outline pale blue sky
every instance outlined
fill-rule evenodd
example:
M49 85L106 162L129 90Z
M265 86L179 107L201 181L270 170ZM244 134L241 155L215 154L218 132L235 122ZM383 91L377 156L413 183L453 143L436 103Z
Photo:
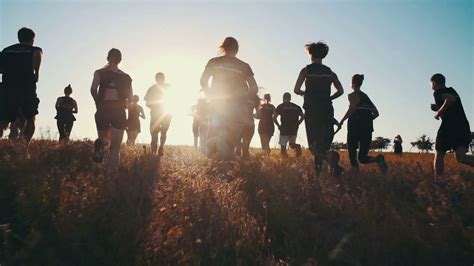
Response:
M439 122L435 120L428 106L433 101L429 81L431 75L439 71L447 76L447 86L453 86L461 96L467 116L474 129L473 20L473 1L277 1L180 1L176 2L134 1L16 1L0 0L0 46L5 47L17 42L16 33L21 26L31 27L37 33L36 44L44 49L44 59L37 91L41 101L38 128L50 127L52 134L56 135L54 102L69 82L75 90L73 96L79 103L79 115L72 134L75 138L95 138L94 107L89 91L94 70L104 65L107 51L113 47L122 49L123 61L121 68L132 76L135 93L143 97L148 87L153 84L154 73L161 71L165 73L173 91L172 98L174 116L169 133L169 144L192 144L191 119L187 112L198 96L200 75L208 59L217 55L219 43L228 35L238 38L241 48L238 56L252 66L258 84L272 94L275 106L280 103L283 92L292 90L298 73L309 61L303 45L310 41L326 41L331 49L324 63L337 73L345 89L345 94L334 102L336 116L339 120L346 110L351 77L355 73L366 74L363 89L372 99L382 114L376 121L374 136L394 137L398 133L405 139L405 149L410 148L408 143L423 133L434 138ZM142 121L142 133L138 139L143 142L149 142L148 126L149 120ZM307 145L303 126L299 132L299 141ZM345 126L335 139L345 141ZM293 94L294 102L302 105L302 99ZM252 145L259 146L257 135Z

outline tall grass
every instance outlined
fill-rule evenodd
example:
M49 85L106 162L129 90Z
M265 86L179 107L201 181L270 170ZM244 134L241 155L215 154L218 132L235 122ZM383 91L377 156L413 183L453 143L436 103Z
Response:
M375 166L362 166L362 172L355 174L348 172L338 179L325 174L315 181L310 154L297 159L282 160L276 153L269 158L262 156L254 149L252 159L229 164L211 162L189 147L167 147L165 156L160 159L152 156L141 145L134 148L124 147L119 173L112 177L104 176L104 166L90 161L92 142L73 142L64 146L48 141L34 141L31 160L23 159L21 148L12 143L5 141L0 143L0 224L10 224L11 231L4 230L0 263L7 265L271 265L279 264L304 265L471 265L474 261L474 171L457 164L451 159L447 160L447 175L437 183L433 183L430 154L406 154L402 157L386 156L392 167L386 175L379 174ZM342 153L342 163L348 168L347 155Z

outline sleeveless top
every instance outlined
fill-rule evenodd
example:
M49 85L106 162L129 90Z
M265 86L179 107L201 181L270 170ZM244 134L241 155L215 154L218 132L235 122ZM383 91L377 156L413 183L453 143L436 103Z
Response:
M36 83L34 70L33 65L33 54L37 51L42 51L41 48L25 44L20 44L20 43L8 47L3 50L0 55L0 67L3 71L2 78L2 82L6 85L13 85L26 86L33 85Z
M320 64L314 64L314 63L306 66L307 74L306 73L305 86L306 88L304 98L304 103L303 107L306 109L310 108L316 108L320 107L322 108L332 106L332 103L330 99L331 93L331 86L333 82L337 78L336 74L332 72L330 68L324 65Z
M68 121L68 122L76 120L73 113L73 109L77 106L75 100L70 97L68 97L62 96L64 97L59 97L57 100L56 108L57 112L56 119L62 121Z
M101 68L98 72L100 76L100 81L98 95L98 99L99 103L112 102L119 103L125 107L126 100L131 98L132 94L133 94L131 84L132 80L129 75L121 71L116 71L110 70L106 68ZM110 93L112 95L116 95L115 99L107 99L105 95ZM111 90L109 92L106 90Z
M348 122L348 126L350 129L359 128L363 128L368 130L373 131L373 113L375 106L368 96L368 95L361 91L355 91L350 95L357 95L359 98L359 102L356 107L354 113L349 117Z

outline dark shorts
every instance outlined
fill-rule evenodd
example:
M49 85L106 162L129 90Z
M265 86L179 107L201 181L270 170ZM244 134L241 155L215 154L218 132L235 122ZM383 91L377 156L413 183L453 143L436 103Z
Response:
M452 149L454 150L460 147L468 148L471 142L471 135L470 131L469 126L463 125L452 127L445 127L441 126L438 131L436 139L435 147L436 151L446 152Z
M21 116L27 119L34 118L38 113L39 100L36 93L36 85L30 85L26 87L16 86L9 86L2 84L0 90L0 121L5 121L12 122L16 121L19 116Z
M153 134L160 133L158 132L166 133L168 130L170 126L171 120L171 115L167 114L160 115L158 114L153 114L152 112L151 116L150 127L150 132Z
M98 105L97 110L95 114L95 119L97 130L103 130L107 129L111 127L117 129L126 129L127 123L125 108L117 104L118 105Z

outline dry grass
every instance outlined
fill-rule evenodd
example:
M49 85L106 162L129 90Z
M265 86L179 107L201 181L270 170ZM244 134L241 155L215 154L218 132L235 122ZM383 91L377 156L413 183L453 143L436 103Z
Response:
M362 166L362 172L356 175L349 173L340 178L324 175L314 184L311 158L308 153L298 159L281 160L275 151L271 158L262 157L255 149L252 160L243 160L233 165L213 164L189 147L169 147L161 160L151 157L142 147L124 148L119 174L113 178L104 176L104 166L91 163L92 142L76 142L63 146L53 142L39 141L33 143L33 157L29 160L22 159L21 148L3 140L0 144L0 223L10 223L11 231L3 234L0 264L11 265L274 265L471 265L474 261L474 171L447 159L447 176L435 185L431 169L432 154L405 154L402 158L386 154L391 167L387 175L379 174L374 166ZM347 156L342 152L342 163L348 168Z

